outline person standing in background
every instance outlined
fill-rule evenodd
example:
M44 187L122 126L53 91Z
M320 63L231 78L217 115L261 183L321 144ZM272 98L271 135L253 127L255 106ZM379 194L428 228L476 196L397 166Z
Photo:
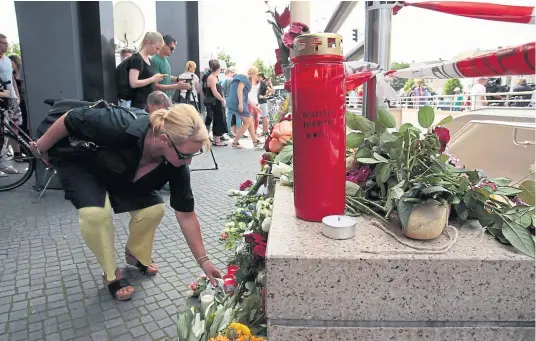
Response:
M471 90L471 99L472 107L473 111L475 109L482 108L488 105L488 103L485 95L487 91L485 86L487 82L487 78L486 78L480 77L482 78L478 78L477 83L474 84Z
M237 134L237 128L240 128L242 122L241 122L240 118L237 118L236 115L232 115L229 111L229 108L226 106L225 110L227 127L228 133L231 138L234 138ZM236 74L235 69L227 69L225 72L226 79L224 79L221 83L222 88L225 99L227 103L232 82Z
M185 72L179 75L179 80L183 81L191 85L191 91L185 90L180 90L178 102L191 104L193 101L197 109L199 109L198 95L200 92L200 81L199 77L195 73L196 68L197 64L193 61L188 61L185 68Z
M133 53L132 49L128 48L122 48L120 52L120 60L121 62L130 57Z
M415 81L416 85L416 86L413 90L414 95L416 99L416 108L419 108L426 105L427 103L427 99L430 95L430 94L427 89L423 86L423 81L419 79Z
M268 116L269 114L267 98L272 94L272 90L270 89L266 83L266 79L263 73L259 73L259 88L258 99L259 107L261 112L258 119L262 122L262 128L263 130L262 135L267 136L269 131L268 130Z
M218 76L220 73L220 66L219 61L214 59L209 61L210 74L207 72L203 77L202 81L203 83L204 104L206 108L207 112L205 123L208 131L210 126L212 123L213 139L212 146L227 146L227 144L223 136L226 132L226 126L224 114L224 109L226 106L226 101L222 94L223 92L219 83L218 85Z
M21 128L26 134L30 135L28 121L27 109L26 104L25 97L24 82L21 77L22 65L22 61L21 57L15 54L12 54L8 57L12 60L13 74L16 82L16 86L18 91L19 97L19 107L21 111L22 124Z
M159 82L155 84L155 89L166 93L170 100L172 99L176 89L185 90L190 90L191 86L187 83L183 81L179 81L179 78L171 75L171 70L168 58L174 51L176 47L176 41L171 35L166 35L162 37L164 43L157 53L151 57L151 63L156 73L165 75L165 77Z
M153 92L155 88L155 84L162 80L167 76L164 74L156 73L150 62L150 57L158 52L162 47L164 43L162 35L157 32L147 32L144 37L140 47L140 51L129 58L129 83L132 90L132 95L131 106L136 108L143 109L146 107L148 95Z

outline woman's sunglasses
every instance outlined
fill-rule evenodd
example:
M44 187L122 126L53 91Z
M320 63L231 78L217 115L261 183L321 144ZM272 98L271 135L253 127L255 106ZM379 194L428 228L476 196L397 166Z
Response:
M174 149L177 155L179 160L183 160L190 159L203 153L203 152L202 148L199 152L196 153L190 154L181 153L177 148L174 143L170 141L170 142Z

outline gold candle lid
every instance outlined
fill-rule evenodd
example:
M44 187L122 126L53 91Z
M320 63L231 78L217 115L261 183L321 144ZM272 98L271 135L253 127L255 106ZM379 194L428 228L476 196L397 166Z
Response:
M296 37L294 41L294 56L323 55L336 55L343 56L342 45L342 36L334 33L316 33L314 34L307 34Z

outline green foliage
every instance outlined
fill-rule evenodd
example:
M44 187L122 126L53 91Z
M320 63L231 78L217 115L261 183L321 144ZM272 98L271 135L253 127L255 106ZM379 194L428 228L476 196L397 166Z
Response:
M12 55L10 54L15 54L19 56L21 56L20 45L19 43L10 43L8 47L7 56Z
M264 74L266 78L273 78L274 74L274 68L275 67L266 65L260 58L257 58L253 63L252 65L258 68L259 72Z
M460 87L460 92L463 92L463 87L459 79L455 78L451 79L449 79L445 84L443 92L444 95L453 95L454 93L454 89L458 87L459 89Z
M404 88L405 82L406 84L406 79L400 78L393 78L390 82L392 87L398 92L400 89ZM398 70L402 69L409 68L409 63L401 62L393 62L391 65L391 70Z
M230 55L223 50L220 50L217 54L217 59L225 61L227 68L233 68L236 64L232 59Z

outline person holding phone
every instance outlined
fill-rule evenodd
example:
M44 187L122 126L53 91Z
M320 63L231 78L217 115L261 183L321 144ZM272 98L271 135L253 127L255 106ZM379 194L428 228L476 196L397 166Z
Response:
M164 42L161 34L157 32L147 32L144 37L140 47L140 51L129 58L129 83L132 89L132 97L131 106L136 108L143 109L146 107L148 95L155 90L155 84L163 80L166 76L165 74L157 73L152 66L149 57L157 53L162 47Z

